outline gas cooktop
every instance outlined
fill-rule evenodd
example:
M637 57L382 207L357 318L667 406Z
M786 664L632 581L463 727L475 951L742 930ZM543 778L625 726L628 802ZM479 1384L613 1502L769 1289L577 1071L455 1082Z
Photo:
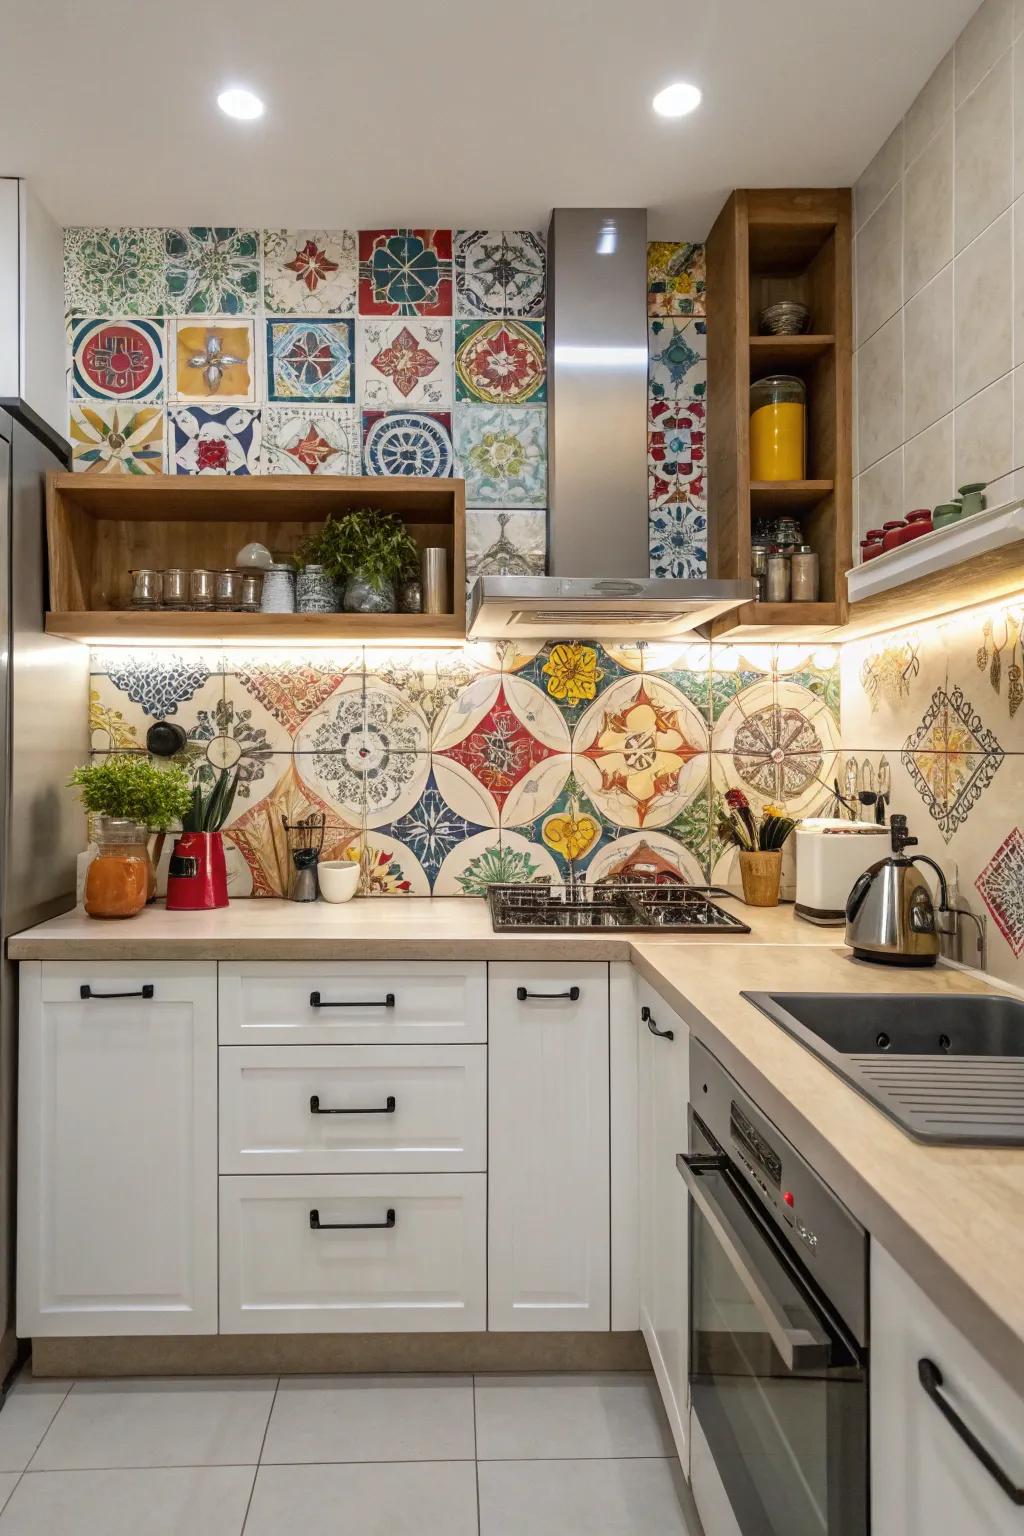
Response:
M625 883L562 885L540 883L533 885L493 884L487 891L493 929L503 931L611 928L648 932L661 930L750 933L749 927L709 899L709 894L729 894L716 888L681 885Z

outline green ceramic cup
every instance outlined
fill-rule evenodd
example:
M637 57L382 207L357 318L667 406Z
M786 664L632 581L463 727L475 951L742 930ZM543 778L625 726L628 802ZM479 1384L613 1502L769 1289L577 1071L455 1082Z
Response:
M960 520L964 510L959 502L948 502L937 505L933 510L932 519L933 530L943 527Z
M962 511L965 516L976 513L984 509L986 504L984 493L986 486L985 482L966 484L958 488L962 502Z

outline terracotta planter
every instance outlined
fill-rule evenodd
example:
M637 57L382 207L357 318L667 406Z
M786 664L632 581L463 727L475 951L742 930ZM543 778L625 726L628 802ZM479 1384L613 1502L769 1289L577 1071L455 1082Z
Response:
M744 901L749 905L761 907L778 905L782 860L782 849L769 851L739 851L739 861Z
M167 910L196 910L222 908L228 905L225 859L222 832L210 833L184 832L175 841L169 867L166 904Z

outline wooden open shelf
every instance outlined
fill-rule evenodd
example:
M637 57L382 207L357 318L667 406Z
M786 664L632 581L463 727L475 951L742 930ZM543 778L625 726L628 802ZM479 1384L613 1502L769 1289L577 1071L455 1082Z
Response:
M50 576L49 632L85 642L152 643L225 641L279 643L458 642L465 637L465 502L464 481L394 477L311 477L299 476L111 478L63 473L47 476L47 524ZM175 567L221 569L233 566L237 551L250 540L264 543L279 557L290 555L327 516L369 505L399 514L419 547L440 546L447 550L450 610L443 615L287 614L139 611L129 609L131 569Z
M807 638L832 632L845 622L847 603L845 574L850 562L852 530L852 349L851 202L849 189L736 190L723 207L707 242L709 560L712 575L722 579L750 579L752 516L789 513L800 519L805 538L819 553L820 601L813 604L749 604L716 622L715 633L781 638L783 631ZM807 395L807 479L797 482L750 482L749 395L751 382L773 372L794 373L804 381ZM760 309L781 299L796 299L811 309L811 334L777 337L757 334Z

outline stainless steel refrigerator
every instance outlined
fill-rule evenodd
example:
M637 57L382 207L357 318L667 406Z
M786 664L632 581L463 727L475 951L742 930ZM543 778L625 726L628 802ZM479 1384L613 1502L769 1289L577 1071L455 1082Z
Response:
M0 962L0 1383L6 1376L17 1354L14 1321L16 1100L17 1076L17 974L6 956L8 937L74 906L76 854L82 844L84 824L71 792L65 787L72 768L88 756L88 649L44 634L47 594L44 474L67 467L68 447L21 401L0 399L0 940L3 958Z

